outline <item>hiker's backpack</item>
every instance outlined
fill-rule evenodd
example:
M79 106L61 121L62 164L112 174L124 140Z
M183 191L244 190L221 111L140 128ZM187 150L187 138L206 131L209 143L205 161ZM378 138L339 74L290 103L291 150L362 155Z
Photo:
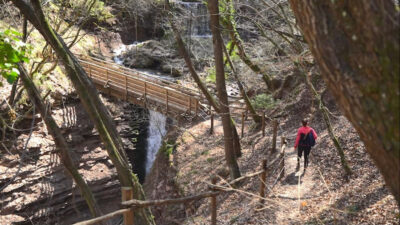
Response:
M300 138L299 145L304 146L308 146L313 147L315 144L315 140L313 134L313 133L314 132L310 131L306 134L304 134L302 133Z

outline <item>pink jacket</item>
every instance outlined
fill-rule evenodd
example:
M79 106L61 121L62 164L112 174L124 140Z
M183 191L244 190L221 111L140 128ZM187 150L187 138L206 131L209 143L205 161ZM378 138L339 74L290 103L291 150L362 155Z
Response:
M294 147L296 148L298 146L301 134L308 134L309 132L313 132L314 139L317 140L317 135L313 128L312 128L308 126L305 127L303 126L299 128L297 133L296 142L295 140L295 145Z

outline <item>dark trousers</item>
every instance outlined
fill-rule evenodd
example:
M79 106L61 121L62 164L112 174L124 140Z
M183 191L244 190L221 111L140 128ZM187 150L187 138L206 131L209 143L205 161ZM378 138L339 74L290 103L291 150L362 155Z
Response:
M311 148L311 146L298 146L298 163L301 157L302 157L302 153L304 152L304 167L306 168L308 165L308 158Z

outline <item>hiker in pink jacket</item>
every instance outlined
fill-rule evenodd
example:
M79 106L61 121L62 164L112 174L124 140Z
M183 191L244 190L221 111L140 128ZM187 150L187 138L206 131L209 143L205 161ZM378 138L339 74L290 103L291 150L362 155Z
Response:
M300 163L299 165L301 156L302 158L302 154L304 151L304 169L306 169L308 165L308 156L312 147L313 147L317 138L317 135L313 128L310 127L306 125L308 125L308 120L303 118L302 123L303 126L298 129L297 135L294 147L295 151L297 147L298 149L298 162L297 166L299 169Z

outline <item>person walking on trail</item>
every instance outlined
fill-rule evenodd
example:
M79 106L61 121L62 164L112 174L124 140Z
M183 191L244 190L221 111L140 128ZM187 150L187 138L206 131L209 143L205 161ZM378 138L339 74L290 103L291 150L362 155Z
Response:
M294 151L295 151L297 147L298 151L297 167L299 168L300 164L300 160L302 156L303 151L304 153L304 170L307 168L308 164L308 157L312 147L313 147L317 138L317 135L313 128L309 127L308 124L308 120L303 118L302 122L302 126L298 130L296 139L294 147Z

